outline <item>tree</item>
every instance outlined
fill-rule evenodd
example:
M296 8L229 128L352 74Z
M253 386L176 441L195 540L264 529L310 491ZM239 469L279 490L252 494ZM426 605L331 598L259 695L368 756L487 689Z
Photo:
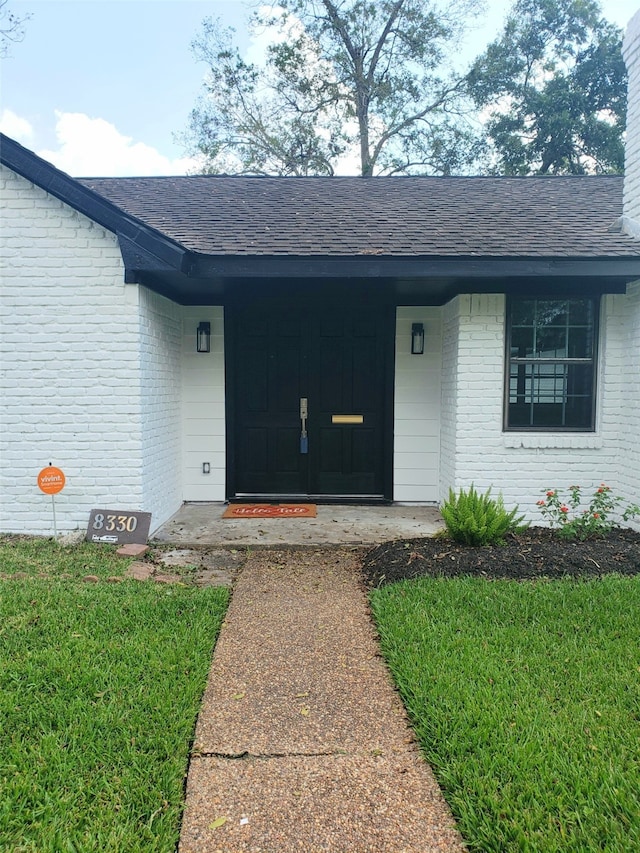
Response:
M621 52L622 31L603 19L597 0L517 0L508 17L502 34L474 64L469 77L469 90L478 108L484 109L487 116L485 127L495 151L493 172L511 175L622 172L624 165L624 132L626 116L626 71Z
M277 8L255 16L254 23L271 36L263 68L242 58L233 41L233 31L221 29L218 21L206 20L202 34L193 44L195 55L210 67L204 95L192 113L189 136L192 150L204 156L209 171L284 175L333 174L340 157L355 151L362 176L416 172L446 174L462 170L476 158L480 145L467 122L463 121L465 77L454 73L448 61L468 19L477 11L479 0L454 0L439 7L437 0L281 0Z
M20 42L24 37L24 25L31 15L27 13L20 18L8 8L8 0L0 0L0 57L7 57L11 43Z

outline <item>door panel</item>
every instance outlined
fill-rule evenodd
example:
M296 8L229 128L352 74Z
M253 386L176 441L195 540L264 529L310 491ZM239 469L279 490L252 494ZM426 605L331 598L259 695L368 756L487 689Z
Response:
M381 497L385 494L385 426L390 405L388 359L393 357L393 339L384 308L366 303L346 305L340 301L329 306L309 301L254 299L247 305L231 306L233 394L233 447L232 496L358 496ZM301 453L300 400L303 396L308 399L308 453ZM360 415L363 423L333 423L334 415Z
M314 397L313 417L311 421L310 439L317 451L310 459L310 491L320 494L351 495L382 495L384 491L383 472L385 382L384 377L384 342L381 338L379 313L366 306L352 306L317 324L312 334L312 348L314 365L318 378L318 392ZM362 417L362 424L332 423L333 415L354 415Z
M237 493L254 493L303 494L306 487L306 460L299 458L299 399L304 363L302 317L275 311L268 312L257 304L238 311L236 317L234 362L236 399L235 466L236 489Z

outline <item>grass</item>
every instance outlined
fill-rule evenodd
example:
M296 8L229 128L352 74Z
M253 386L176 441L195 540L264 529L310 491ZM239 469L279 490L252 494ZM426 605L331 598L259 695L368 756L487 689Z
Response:
M587 582L565 581L523 583L474 579L424 579L402 582L372 592L371 600L384 651L424 752L438 778L470 851L529 851L538 853L640 850L640 578L608 577Z
M213 647L228 601L228 590L124 581L117 583L82 583L77 579L91 573L103 579L122 574L129 561L114 557L112 549L86 544L65 550L50 540L4 538L0 540L0 574L27 573L27 580L0 580L0 849L20 853L83 853L91 851L174 851L178 838L189 749Z

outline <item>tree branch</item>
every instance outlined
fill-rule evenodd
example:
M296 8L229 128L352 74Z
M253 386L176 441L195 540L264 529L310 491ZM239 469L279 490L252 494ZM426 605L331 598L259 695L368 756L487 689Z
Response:
M448 88L434 101L433 101L421 110L407 117L400 123L391 127L384 133L381 136L374 148L372 158L372 162L375 164L383 147L393 136L397 136L401 131L423 119L431 112L435 110L439 107L447 100L449 95L461 88L466 78L461 78L456 84Z

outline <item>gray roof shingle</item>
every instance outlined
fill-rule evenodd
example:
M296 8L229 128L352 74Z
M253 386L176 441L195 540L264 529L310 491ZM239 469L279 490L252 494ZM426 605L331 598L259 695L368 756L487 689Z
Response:
M88 178L78 181L193 252L225 256L351 256L355 255L505 257L631 257L640 255L640 244L610 228L622 213L623 178L618 176L535 177L527 178L488 177L298 178L205 176L126 178Z

